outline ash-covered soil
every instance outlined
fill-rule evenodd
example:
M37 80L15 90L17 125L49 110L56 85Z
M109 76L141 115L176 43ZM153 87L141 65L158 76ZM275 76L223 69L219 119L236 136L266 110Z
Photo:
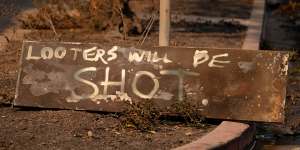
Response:
M0 149L34 149L32 150L41 149L115 149L168 149L173 148L184 144L196 139L206 133L212 130L214 126L200 129L186 126L180 123L166 124L159 124L154 131L143 132L123 126L118 115L112 114L90 113L89 112L65 110L47 110L29 109L11 108L6 106L0 105Z

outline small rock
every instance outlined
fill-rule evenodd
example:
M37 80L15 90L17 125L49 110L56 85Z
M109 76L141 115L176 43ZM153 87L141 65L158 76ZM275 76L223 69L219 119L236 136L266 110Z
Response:
M90 137L94 136L93 135L92 131L88 131L88 136Z
M203 99L202 101L202 105L207 106L208 104L208 100L207 99Z
M77 137L81 137L83 136L79 134L75 134L72 136Z
M155 134L157 132L155 131L149 131L150 133Z
M186 132L185 135L187 136L191 136L192 134L192 132Z
M75 9L71 10L68 10L67 13L70 17L76 18L80 18L81 14L80 14L79 10Z

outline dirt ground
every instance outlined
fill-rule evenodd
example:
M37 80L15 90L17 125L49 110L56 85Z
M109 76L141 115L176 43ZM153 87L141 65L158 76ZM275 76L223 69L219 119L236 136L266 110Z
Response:
M10 104L14 98L19 57L21 49L22 40L10 39L8 46L5 50L0 52L0 150L3 149L168 149L177 147L190 142L200 137L215 128L215 125L204 122L205 126L200 128L192 126L184 121L179 119L159 119L159 121L151 130L143 131L137 129L133 126L123 124L124 115L120 114L97 112L92 112L65 110L50 110L31 108L13 108ZM171 46L215 47L216 48L241 48L245 35L246 28L238 25L224 23L214 24L209 23L205 24L184 23L175 25L185 28L187 32L171 32ZM57 29L57 35L51 30L33 30L24 36L25 40L51 41L94 42L109 46L114 45L133 46L137 46L141 37L138 35L130 35L125 41L122 34L113 30L109 31L101 31L74 29L61 30ZM188 10L178 4L177 9L189 15L204 15L212 17L223 17L248 18L250 14L252 0L244 0L234 3L230 0L224 3L225 8L220 5L214 5L220 0L215 0L211 2L204 0L196 6L189 4L194 9ZM158 32L152 31L143 45L144 46L156 46L158 43ZM296 82L294 86L297 86L299 79L295 77ZM217 10L213 13L207 13L212 9ZM203 6L209 2L209 7ZM192 3L196 0L190 0ZM198 6L202 8L198 10Z
M0 130L1 134L0 143L0 149L72 149L169 149L192 141L201 136L205 133L213 129L213 126L207 127L207 129L199 129L185 126L180 123L172 122L172 124L159 124L154 131L145 132L141 132L131 128L122 127L122 125L118 115L112 114L90 113L81 111L61 110L42 110L28 109L12 108L1 105L0 108Z
M193 15L205 17L218 17L237 18L241 18L246 19L250 17L251 10L252 8L253 0L237 0L239 1L233 0L172 0L171 7L171 8L172 15ZM153 11L153 8L148 6L155 5L154 10L158 11L159 7L159 0L131 0L130 3L132 7L132 8L137 14L139 16L147 15L146 13Z

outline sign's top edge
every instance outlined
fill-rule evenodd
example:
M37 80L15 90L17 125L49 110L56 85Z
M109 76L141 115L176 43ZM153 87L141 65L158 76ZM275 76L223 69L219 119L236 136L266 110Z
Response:
M77 44L75 45L84 44L100 44L98 43L88 43L76 42L72 42L58 41L37 41L27 40L23 40L23 43L57 43L72 44Z
M183 49L181 48L190 49L196 49L198 48L212 50L227 50L231 51L240 50L250 52L259 52L263 53L272 52L282 53L284 54L293 53L293 51L288 51L266 50L252 50L248 49L230 48L226 48L208 47L203 47L185 46L150 46L153 48L168 48ZM95 44L99 45L101 43L85 42L78 42L60 41L37 41L27 40L23 40L23 43L54 43L71 44L79 45L82 44ZM138 45L134 46L126 46L129 47L146 48L145 46L141 46ZM123 45L118 45L121 46Z
M229 51L234 50L232 51L237 50L252 52L271 52L286 53L292 53L296 51L291 51L275 50L260 50L246 49L225 47L226 48L214 47L201 47L185 46L152 46L155 48L180 48L178 49L182 48L180 49L185 48L197 48L206 49L210 50L208 49L219 50L231 50Z

